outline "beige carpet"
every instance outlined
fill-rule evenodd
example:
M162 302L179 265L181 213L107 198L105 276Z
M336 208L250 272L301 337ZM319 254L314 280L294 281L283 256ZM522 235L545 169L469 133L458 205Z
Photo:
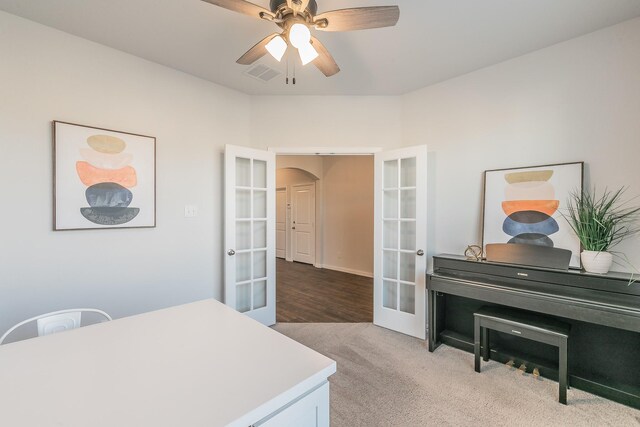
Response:
M431 354L427 351L425 342L366 323L345 324L279 323L274 329L337 361L337 373L330 378L331 390L331 419L333 427L378 426L472 425L517 426L640 426L640 411L575 389L568 390L568 407L557 403L558 383L553 381L534 379L531 375L523 376L505 365L490 361L483 364L483 372L479 374L473 371L473 355L444 345Z

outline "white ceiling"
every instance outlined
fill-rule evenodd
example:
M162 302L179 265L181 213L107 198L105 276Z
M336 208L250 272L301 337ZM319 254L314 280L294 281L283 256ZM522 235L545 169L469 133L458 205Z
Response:
M341 33L313 31L333 55L342 71L327 79L313 65L297 66L297 84L286 86L283 75L265 83L250 78L243 74L247 67L235 63L236 59L259 40L278 29L274 24L231 12L198 0L0 0L0 9L249 94L260 95L398 95L417 89L633 18L640 15L640 0L318 0L318 12L349 7L398 4L400 8L400 19L396 27ZM267 55L259 61L284 73L285 66ZM268 0L254 0L258 4L268 9Z

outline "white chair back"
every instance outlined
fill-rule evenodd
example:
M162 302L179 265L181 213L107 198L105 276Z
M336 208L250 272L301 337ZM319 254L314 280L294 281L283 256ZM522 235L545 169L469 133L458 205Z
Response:
M82 312L77 311L53 315L51 315L37 319L38 336L41 336L64 331L70 329L74 329L80 327L81 323Z
M20 327L32 322L37 322L38 336L46 335L65 331L70 329L74 329L81 326L82 314L86 312L97 313L109 321L113 320L107 313L101 310L88 308L82 308L80 309L70 309L47 313L27 319L15 325L5 332L0 339L0 345L2 345L6 338L13 332Z

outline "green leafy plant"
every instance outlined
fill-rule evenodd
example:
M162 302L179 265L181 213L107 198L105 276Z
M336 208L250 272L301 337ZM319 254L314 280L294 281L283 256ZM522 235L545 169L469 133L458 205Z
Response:
M625 191L625 186L615 191L605 190L601 196L597 196L595 187L591 193L587 191L570 193L567 208L567 213L563 215L579 239L584 250L602 252L608 250L623 240L640 232L638 221L640 217L640 207L629 207L628 205L631 201L623 202L622 197Z

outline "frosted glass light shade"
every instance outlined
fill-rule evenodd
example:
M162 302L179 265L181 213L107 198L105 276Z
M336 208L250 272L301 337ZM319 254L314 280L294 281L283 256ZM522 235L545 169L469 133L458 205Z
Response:
M265 47L270 54L278 61L281 61L282 58L287 49L287 44L281 36L277 35L269 41Z
M299 55L303 65L305 65L312 61L319 56L319 55L313 46L309 43L308 43L298 48Z
M309 28L303 24L296 23L290 28L289 33L289 40L291 44L295 47L299 49L310 42L311 36Z

